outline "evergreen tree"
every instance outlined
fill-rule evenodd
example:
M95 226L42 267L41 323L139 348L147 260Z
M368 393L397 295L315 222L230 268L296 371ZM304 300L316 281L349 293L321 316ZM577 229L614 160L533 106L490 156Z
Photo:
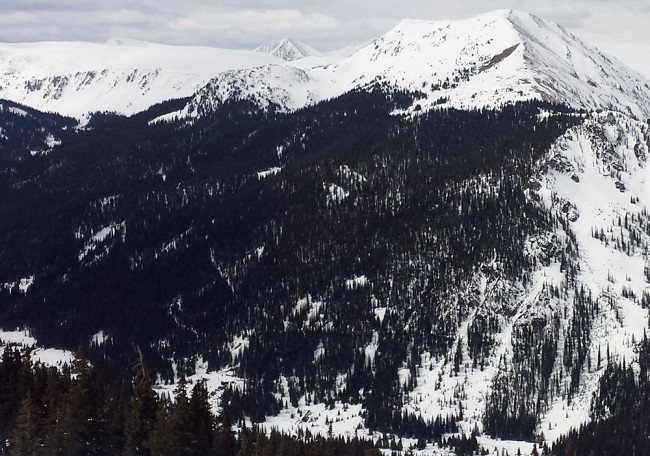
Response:
M155 425L146 443L146 447L150 450L151 456L175 456L178 454L170 418L165 408L161 406L157 411Z
M565 452L565 456L574 456L574 448L573 441L571 440L569 440L566 446Z
M256 442L257 440L255 434L248 428L244 426L241 431L239 435L239 443L237 452L234 454L237 456L253 456L256 449Z
M175 401L172 410L170 420L170 428L172 442L171 445L176 455L181 456L191 455L195 434L191 414L189 399L187 395L187 382L184 374L181 374L175 392Z
M11 456L34 456L38 454L42 443L42 435L40 431L40 419L38 407L29 391L22 403L16 419L16 422L12 436L11 452Z
M19 393L20 389L20 374L22 363L22 358L20 352L15 346L10 345L5 348L1 358L0 371L0 441L5 441L10 438L11 432L16 415L21 405Z
M214 431L214 417L210 409L209 396L207 389L204 382L199 382L194 386L189 403L189 411L192 430L193 435L192 440L192 448L200 454L207 454L213 443Z
M149 450L145 444L147 442L156 422L156 415L158 406L155 394L148 379L141 352L137 351L139 355L133 387L133 395L130 402L129 413L125 429L126 439L124 454L128 456L149 455Z
M63 430L63 449L72 455L81 454L98 454L104 446L103 438L105 437L102 426L105 422L101 405L101 394L96 384L89 364L82 347L76 352L72 370L73 378L63 406L62 426Z
M232 423L230 417L229 398L230 394L229 390L225 390L221 398L221 413L218 418L215 431L214 446L215 452L217 455L230 456L234 456L237 449L237 442L236 437L232 429Z

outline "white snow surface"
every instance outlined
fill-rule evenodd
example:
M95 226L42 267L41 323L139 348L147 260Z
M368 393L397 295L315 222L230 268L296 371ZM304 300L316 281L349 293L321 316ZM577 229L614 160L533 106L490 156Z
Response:
M222 71L249 68L283 61L272 56L256 52L192 46L171 46L133 40L115 39L105 43L71 42L6 43L0 44L0 98L5 98L44 111L54 112L79 118L90 112L103 111L115 112L129 115L143 110L154 104L170 99L190 96Z
M284 38L278 41L264 44L256 48L254 51L272 55L286 61L292 61L311 56L321 56L322 53L311 47L303 43L288 38Z
M39 362L47 366L62 367L64 364L71 365L75 358L74 354L70 351L52 348L46 348L38 346L37 340L30 335L29 331L23 330L6 330L0 329L0 356L4 351L5 347L10 344L15 345L22 349L32 348L31 355L32 362Z
M586 44L558 25L528 14L511 10L498 10L465 20L442 21L404 20L383 36L338 62L309 68L303 66L274 65L249 71L235 71L219 75L197 94L182 114L193 117L220 104L226 99L244 99L252 101L264 108L274 105L285 111L290 111L361 88L369 88L378 84L393 90L419 91L422 95L407 111L445 107L468 109L500 106L522 100L537 99L561 103L586 110L611 109L630 113L641 118L650 118L650 84L643 76Z
M41 110L57 112L82 119L90 112L105 111L132 114L167 99L193 96L192 101L182 110L156 120L199 116L230 99L251 101L266 109L271 106L286 111L292 111L351 91L381 85L390 90L418 91L421 95L406 112L444 107L465 109L495 107L521 100L542 99L590 110L599 108L629 112L640 118L650 117L650 83L639 74L581 41L558 25L525 13L511 10L498 10L465 20L445 21L404 20L381 37L362 47L324 54L287 39L258 48L260 52L198 47L168 46L132 40L112 40L106 43L58 42L0 44L0 96Z

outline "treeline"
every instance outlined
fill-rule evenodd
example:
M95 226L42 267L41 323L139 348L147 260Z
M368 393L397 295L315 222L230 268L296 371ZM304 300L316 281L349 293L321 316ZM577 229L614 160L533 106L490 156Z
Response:
M305 436L300 440L275 431L268 435L258 430L245 427L238 433L233 432L228 403L228 392L224 393L220 416L213 415L209 402L209 393L203 383L197 383L190 391L183 375L176 386L174 401L158 396L153 390L141 361L136 366L131 391L114 392L97 379L94 371L85 358L83 350L78 351L71 366L65 365L60 369L33 362L29 353L8 345L5 349L0 362L0 442L0 453L15 456L73 456L77 455L174 456L208 455L225 456L285 455L292 456L313 455L368 456L381 454L371 442L357 438L351 439Z

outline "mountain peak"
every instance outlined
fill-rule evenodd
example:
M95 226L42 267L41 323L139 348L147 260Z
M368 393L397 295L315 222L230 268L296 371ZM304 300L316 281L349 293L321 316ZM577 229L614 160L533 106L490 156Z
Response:
M391 30L368 44L328 59L299 59L324 55L301 42L287 38L260 46L254 52L192 47L168 46L121 38L110 40L106 43L43 43L29 46L3 45L0 63L11 69L0 80L3 97L31 106L77 116L94 109L133 113L164 99L203 95L202 89L212 78L227 86L240 87L242 93L251 93L261 86L286 111L337 96L353 90L379 86L422 94L411 109L455 108L460 109L492 108L520 101L535 99L559 103L584 110L609 109L631 113L640 118L650 118L650 81L583 42L557 24L517 10L500 9L462 20L430 20L404 19ZM265 71L247 71L265 65Z
M284 60L289 61L297 60L309 56L318 56L322 54L320 52L305 44L288 38L282 38L281 40L264 44L256 48L254 51L269 54Z
M367 60L357 68L366 81L393 81L401 89L434 92L420 104L422 109L445 100L445 105L462 109L501 105L522 100L537 99L559 103L582 109L611 109L628 112L642 118L650 116L650 85L641 75L619 63L606 57L595 48L586 44L559 25L528 13L510 9L499 9L466 19L437 21L406 19L361 51L356 57Z

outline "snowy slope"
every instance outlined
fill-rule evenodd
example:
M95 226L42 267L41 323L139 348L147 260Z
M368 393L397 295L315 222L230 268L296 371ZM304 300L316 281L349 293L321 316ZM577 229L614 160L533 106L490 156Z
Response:
M564 103L580 108L593 109L605 107L630 108L637 115L648 116L647 103L650 99L650 86L641 76L619 64L610 60L557 25L528 14L509 10L500 10L462 21L433 22L406 20L371 45L363 49L341 65L338 72L344 75L342 83L350 85L373 81L385 81L402 89L421 90L429 97L421 103L429 106L440 98L447 99L446 105L461 108L492 106L523 99L535 98Z
M565 222L544 233L531 237L526 244L526 253L539 259L538 266L526 280L509 281L502 272L503 266L495 261L481 266L469 282L458 287L458 297L447 300L446 306L453 308L464 301L470 305L469 316L459 324L454 345L444 357L422 352L416 371L415 387L405 395L402 410L430 420L463 414L458 426L466 436L478 429L480 445L491 451L531 454L533 443L493 439L485 434L485 418L491 393L504 387L508 395L516 395L530 386L524 379L536 365L525 361L539 358L544 349L552 348L553 366L547 377L554 386L544 385L544 375L534 370L534 385L528 394L531 402L541 404L535 433L549 444L570 430L590 420L591 402L599 387L599 379L606 369L605 352L614 360L626 363L638 371L638 345L648 325L648 312L641 300L650 298L650 262L646 251L650 241L650 217L647 211L650 186L650 130L647 124L625 113L607 112L581 115L582 121L559 138L537 164L537 172L526 192L529 198ZM382 437L364 428L362 404L336 403L333 408L301 398L293 408L288 397L281 398L288 404L278 416L266 418L265 428L325 435L329 432L329 422L334 433L343 436ZM469 355L467 340L470 327L481 318L495 322L498 328L490 354L482 365ZM587 324L581 329L586 345L586 358L576 365L575 354L566 352L565 341L574 328L575 318L581 311L577 299L580 294L589 294L594 304ZM376 334L364 351L370 363L377 354ZM406 386L412 373L405 366L399 373L400 382ZM449 454L429 444L420 454ZM576 383L566 365L577 366L578 378ZM454 352L461 355L458 372L454 368ZM337 389L345 389L346 377L337 379ZM298 310L310 304L311 298L295 304ZM403 439L405 448L416 442L412 439ZM278 381L285 385L289 379L281 377Z
M572 219L571 230L575 233L579 248L579 280L598 300L600 312L591 327L591 343L588 350L592 366L582 371L580 394L568 404L560 398L555 401L544 418L540 427L551 438L558 437L567 427L589 419L591 394L598 391L598 380L606 365L597 366L597 358L607 350L614 359L635 365L638 355L635 341L641 340L648 325L648 312L642 301L650 296L650 264L646 250L650 242L650 219L648 213L650 182L650 135L647 124L620 113L590 114L583 124L567 132L548 153L547 168L541 179L542 187L539 192L548 206L558 209Z
M561 103L588 110L611 109L631 113L642 118L650 117L650 83L637 73L582 42L560 26L528 14L510 10L500 10L465 20L457 21L434 21L404 20L383 36L336 64L308 68L296 78L279 69L252 74L234 73L214 79L211 84L242 88L235 97L254 99L267 94L275 101L279 97L272 92L283 92L286 103L281 107L288 111L305 104L335 97L354 89L380 84L393 89L422 92L422 97L412 108L429 109L437 105L465 109L499 106L520 100L537 99ZM213 105L221 100L210 100L211 93L202 91L196 95L193 105ZM248 90L255 84L260 84L265 92L255 95Z
M487 107L533 98L563 103L590 110L601 108L628 112L642 118L650 117L650 84L640 75L582 42L558 25L527 14L509 10L499 10L468 19L457 21L434 21L404 20L383 36L348 55L341 53L324 55L304 45L287 39L258 48L258 52L195 47L167 46L131 40L112 40L106 43L37 43L0 45L0 97L43 110L79 117L89 112L108 110L131 115L163 100L196 95L183 114L194 116L228 99L249 99L265 107L272 105L289 111L343 94L351 90L380 84L391 89L415 91L423 94L410 110L444 106L465 109Z
M648 311L642 300L650 297L650 265L646 249L650 242L650 218L647 211L650 186L650 132L647 124L621 112L587 113L580 125L570 129L554 143L538 165L538 173L527 192L530 198L566 221L554 230L529 239L526 248L528 254L552 260L541 264L526 283L504 281L500 276L498 263L482 268L464 293L475 298L475 307L466 321L461 324L452 354L461 343L462 360L460 372L455 376L449 359L422 358L415 388L410 394L404 409L433 418L464 410L464 422L459 423L467 434L476 428L483 432L488 392L498 389L501 381L511 393L519 392L521 379L529 368L520 356L539 357L545 342L554 337L557 341L554 351L555 362L549 377L557 382L555 388L545 388L542 382L533 389L533 400L542 403L536 432L550 443L570 430L590 420L591 400L598 391L600 378L606 367L605 352L618 362L625 361L638 370L638 345L648 325ZM566 352L564 341L575 323L574 316L581 312L575 298L581 293L590 294L594 303L588 323L582 330L587 342L586 353L575 388L567 369L567 360L576 355ZM477 317L491 315L500 321L500 330L486 366L476 367L467 351L466 330ZM487 448L499 447L512 450L526 445L495 441L483 436L479 441ZM565 252L574 252L572 259L560 260Z
M270 65L249 69L227 71L214 78L195 95L181 111L165 114L154 121L164 121L176 118L197 118L215 110L219 106L229 100L235 101L244 100L252 102L262 109L277 108L283 111L294 110L314 103L319 100L317 93L313 92L314 87L311 79L304 70L290 66L282 65Z
M547 232L531 237L526 243L526 254L538 259L538 266L526 280L510 281L501 273L503 266L496 262L479 267L472 281L459 287L458 293L471 307L468 317L459 324L454 344L445 357L423 352L416 373L416 385L404 400L403 411L434 420L464 413L459 425L466 436L478 429L482 447L516 454L518 448L528 455L532 450L532 443L496 440L484 435L491 391L501 391L513 396L528 388L527 400L540 406L535 433L549 443L591 419L591 400L599 391L599 380L606 367L605 354L638 370L638 344L648 326L648 310L642 301L650 299L650 262L646 251L650 241L650 217L647 212L650 186L650 130L647 123L626 112L604 111L577 115L582 121L557 139L537 165L536 175L526 192L530 199L563 221ZM331 422L333 433L344 436L371 436L363 426L363 410L360 404L337 403L333 408L309 402L303 396L296 407L288 406L277 416L268 418L264 426L297 434L306 431L326 435ZM470 327L482 318L496 322L498 328L488 359L480 366L469 354L467 339ZM578 362L576 351L569 353L566 346L586 305L589 314L579 332L585 344L585 358ZM535 366L527 364L526 360L538 359L543 350L550 350L553 362L547 374L534 369L532 385L523 380ZM377 343L375 339L364 349L370 360L376 356ZM406 366L399 372L401 384L408 385L411 374ZM454 353L461 353L460 369L454 373ZM422 454L447 454L429 445ZM588 295L591 302L579 305L580 295ZM346 378L337 379L337 389L345 388ZM539 121L544 122L552 113L540 112ZM298 78L309 87L307 72ZM451 308L460 304L451 299L446 304ZM279 377L278 382L285 384L289 379ZM416 442L404 438L405 446ZM331 195L338 195L337 189L330 190Z
M255 51L271 55L286 61L291 61L300 59L311 56L321 56L322 54L313 48L303 43L286 38L284 38L278 41L264 44L256 48Z
M26 349L31 349L30 353L32 361L42 363L43 365L61 368L65 365L71 366L75 358L74 353L65 350L50 348L45 348L38 345L36 340L25 330L19 330L7 331L0 328L0 354L4 353L5 346L14 346L21 350Z
M80 42L55 42L0 44L0 98L11 100L43 111L54 112L78 118L89 112L102 111L112 111L124 114L133 114L164 100L190 96L217 74L229 70L241 69L281 62L272 56L253 52L201 47L169 46L131 40L111 40L103 44Z

